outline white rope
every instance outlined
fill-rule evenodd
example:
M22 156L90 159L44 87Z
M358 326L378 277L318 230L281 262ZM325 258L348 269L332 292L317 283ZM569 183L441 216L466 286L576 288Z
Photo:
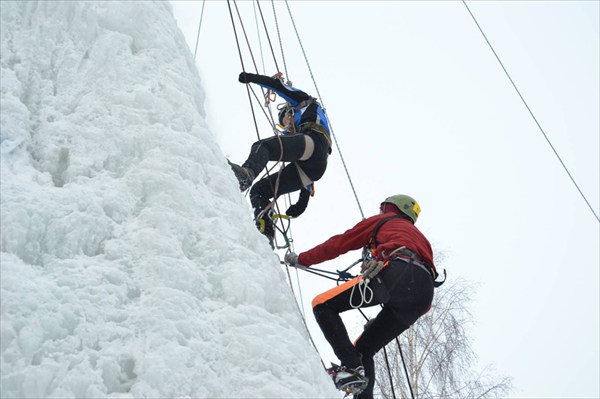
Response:
M361 308L364 304L370 304L373 299L373 291L368 285L370 280L364 279L357 284L353 285L351 292L349 301L350 305L353 309L357 309ZM360 301L358 305L353 304L352 299L354 295L355 290L358 286L358 291L360 295ZM366 299L368 294L368 300Z
M264 55L261 38L259 26L257 13L256 8L256 4L258 3L253 2L253 8L256 27L258 43L259 43L260 53L261 57L262 69L263 74L266 74Z

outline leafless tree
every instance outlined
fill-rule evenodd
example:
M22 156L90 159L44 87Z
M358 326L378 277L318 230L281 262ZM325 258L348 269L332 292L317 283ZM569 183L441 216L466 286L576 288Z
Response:
M506 396L511 388L511 379L507 377L497 377L493 375L492 367L488 366L478 372L472 369L476 360L468 330L474 320L468 308L475 290L473 285L460 279L447 282L436 290L431 310L394 341L387 345L385 352L381 350L375 358L377 377L375 395L382 398L410 398L411 394L406 378L406 371L409 376L414 398L485 398ZM405 372L401 355L407 367ZM390 383L390 375L392 380L394 392ZM397 349L399 344L402 352Z

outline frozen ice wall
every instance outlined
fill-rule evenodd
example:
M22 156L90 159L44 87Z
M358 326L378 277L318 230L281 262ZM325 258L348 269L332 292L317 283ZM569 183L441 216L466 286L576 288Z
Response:
M282 270L265 240L252 225L251 212L205 122L203 107L204 95L194 62L166 2L89 2L3 1L1 9L1 388L1 397L332 397L337 395L307 337Z

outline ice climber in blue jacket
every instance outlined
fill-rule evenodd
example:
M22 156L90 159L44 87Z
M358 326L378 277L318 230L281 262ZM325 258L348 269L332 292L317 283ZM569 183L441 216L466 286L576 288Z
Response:
M279 135L257 141L252 146L248 158L241 166L231 163L230 164L240 184L240 190L244 191L251 187L250 198L257 226L268 239L273 248L274 226L271 217L273 209L267 209L272 199L281 195L301 190L298 202L287 209L286 215L296 217L303 213L308 203L314 183L324 175L327 165L328 156L331 152L330 126L324 110L317 100L303 91L285 84L278 78L243 72L239 76L239 83L254 83L276 93L287 102L279 107L278 121L284 131ZM264 169L269 161L289 162L279 173L273 173L252 184L257 175Z

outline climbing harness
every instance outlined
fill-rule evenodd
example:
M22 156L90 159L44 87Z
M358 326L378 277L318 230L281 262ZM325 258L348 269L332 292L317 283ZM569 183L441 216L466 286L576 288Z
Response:
M331 148L332 142L330 136L322 125L312 122L305 122L300 126L300 130L305 130L310 129L317 133L322 134L325 138L328 144L328 153L331 154Z
M382 251L381 256L385 261L384 267L388 265L389 261L396 259L401 260L418 267L425 271L432 276L434 288L441 286L446 281L446 271L444 268L444 280L440 281L435 281L439 275L435 269L429 265L427 263L419 254L403 246L393 250L389 255ZM378 222L373 230L369 243L363 249L363 256L373 256L378 244L376 237L377 234L382 225L392 219L403 218L403 215L394 215L382 219Z
M297 128L294 120L296 113L310 106L315 100L312 96L310 98L301 102L295 106L293 106L289 103L282 103L276 108L279 110L278 117L278 126L282 131L286 131L289 134L295 134L299 131L310 129L316 130L317 129L328 137L328 134L327 133L323 126L313 122L305 122ZM289 127L283 125L283 116L289 114L291 121ZM331 140L328 138L328 142L330 146Z
M393 259L401 260L418 267L430 274L432 276L434 288L441 286L446 280L446 271L444 268L444 279L441 281L436 281L439 274L424 261L419 254L403 246L398 248L393 251L388 255L382 252L382 256L390 260L395 260Z

